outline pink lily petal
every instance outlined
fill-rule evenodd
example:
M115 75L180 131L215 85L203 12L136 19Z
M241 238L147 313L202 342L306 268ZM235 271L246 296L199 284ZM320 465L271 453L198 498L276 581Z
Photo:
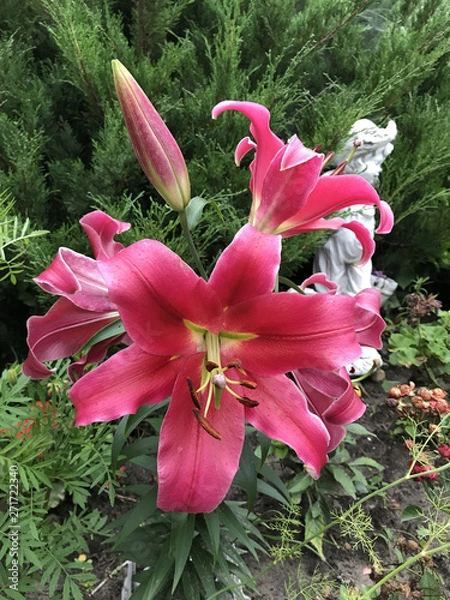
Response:
M129 223L119 221L111 217L102 211L96 210L86 215L79 220L90 242L93 249L96 260L106 260L119 252L124 247L121 243L114 241L114 236L127 230L131 227Z
M339 217L327 219L321 218L303 225L290 228L283 233L283 237L288 237L309 231L324 230L336 230L342 228L353 231L361 245L361 256L358 262L359 265L365 264L371 257L375 250L375 243L368 229L363 224L356 221L352 221L348 222Z
M378 194L371 184L358 175L340 175L338 176L323 176L319 178L315 187L311 193L305 206L289 220L293 227L308 223L350 206L361 204L377 206L380 212L380 224L376 231L380 233L389 233L393 225L393 217L392 210L386 202L380 200ZM286 230L289 224L285 223Z
M250 151L256 149L256 143L247 136L241 140L238 144L236 148L235 155L235 162L238 167L241 162L243 157Z
M300 287L302 290L306 289L309 285L319 284L324 286L328 288L328 293L333 295L337 293L338 285L334 282L328 279L324 273L316 273L311 276L305 280L303 282Z
M260 375L274 375L304 366L331 370L345 365L360 356L361 350L356 340L354 320L355 300L348 296L331 296L327 294L318 294L311 296L281 292L276 294L268 294L232 307L224 314L224 331L248 333L250 338L243 341L236 338L224 339L222 343L223 354L230 360L242 354L243 368Z
M291 216L302 209L316 184L322 167L323 156L305 148L295 135L287 145L278 151L268 168L266 174L260 202L258 209L251 218L251 222L262 231L273 233L279 228L282 233L285 221L290 220Z
M100 312L115 310L115 306L108 297L108 290L99 270L97 261L66 248L60 248L57 255L49 267L34 280L40 287L49 293L65 297L79 307L87 310Z
M282 141L272 132L269 125L270 117L270 112L263 106L257 103L241 101L223 101L216 105L212 111L212 118L216 119L218 115L227 110L237 110L249 118L251 122L250 131L257 144L257 157L253 162L251 189L258 205L262 194L262 189L265 176L273 157L284 145Z
M282 155L282 159L280 167L282 171L290 169L300 165L310 163L314 160L314 167L317 162L322 166L323 154L319 154L313 150L306 148L297 135L293 135L289 140ZM317 173L321 173L319 169Z
M281 237L263 233L248 223L237 233L232 243L223 252L219 258L209 280L209 285L216 291L222 302L224 308L242 301L273 291L275 284L281 258Z
M358 342L362 345L374 348L382 348L382 342L381 335L385 328L385 323L383 319L380 315L380 291L370 288L361 291L354 297L356 303L355 310L356 332Z
M124 338L127 338L126 334L121 334L104 340L92 346L85 355L78 360L70 364L68 368L68 374L71 381L74 382L81 378L84 374L86 367L90 364L100 363L105 357L107 352L111 347L124 342Z
M48 377L51 372L41 364L48 361L69 357L82 348L92 337L97 332L108 324L118 320L119 316L115 311L100 313L85 310L78 307L65 298L60 298L44 316L34 316L29 319L27 324L28 330L27 342L30 349L29 355L23 365L23 371L25 375L38 379Z
M111 298L118 308L126 330L132 339L143 349L150 353L167 355L197 352L198 345L203 343L203 333L197 333L188 327L185 321L189 321L199 327L218 333L220 328L222 307L219 299L214 290L174 253L161 243L153 240L141 240L123 250L109 261L101 263L99 267L107 283Z
M167 511L171 510L191 513L210 512L224 499L238 469L244 438L244 407L235 400L225 389L222 394L220 409L210 408L206 418L220 434L222 439L216 439L200 427L192 412L194 408L186 381L187 376L192 377L195 386L200 383L201 361L198 356L187 359L176 381L172 399L161 429L158 456L158 508Z
M321 469L328 459L327 452L329 441L329 435L321 419L308 410L306 399L295 384L284 375L280 375L272 377L260 377L256 378L257 384L258 397L260 404L255 408L246 408L245 412L247 420L255 427L269 437L287 444L294 449L298 456L307 466L313 476L318 477Z
M296 381L306 397L311 411L322 419L330 435L330 439L327 453L335 449L346 435L345 425L358 419L365 411L366 407L354 390L353 386L344 368L339 373L322 371L314 369L300 369L293 372Z
M22 366L22 370L25 375L33 379L44 379L49 377L57 370L54 368L50 369L45 366L36 356L32 350L29 350L28 355Z
M96 421L104 421L117 419L127 414L134 414L140 406L161 402L170 395L183 359L172 359L166 356L158 356L147 354L134 344L115 354L105 362L93 370L87 373L72 386L69 395L76 409L76 425L86 425Z

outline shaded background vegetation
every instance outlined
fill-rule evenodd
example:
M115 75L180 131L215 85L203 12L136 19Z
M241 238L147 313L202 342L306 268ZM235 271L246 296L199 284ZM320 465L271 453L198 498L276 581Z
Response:
M417 276L430 276L442 291L450 266L450 216L449 205L450 113L449 52L450 14L444 1L428 0L194 0L2 0L0 7L0 192L8 192L15 201L14 212L49 234L29 242L24 271L15 286L3 280L0 291L0 356L2 362L25 357L25 320L29 312L43 312L50 301L30 280L50 263L59 245L83 252L89 251L77 220L91 208L102 208L115 217L133 222L132 230L123 236L127 244L141 237L156 237L189 259L171 214L146 180L132 152L114 92L110 61L116 57L133 73L171 129L187 160L194 195L202 196L209 202L194 233L203 258L209 265L247 217L250 200L247 165L237 170L232 157L237 142L248 133L248 120L237 114L224 114L215 122L210 117L211 108L223 98L259 101L271 110L273 131L285 139L296 133L310 148L321 142L324 151L336 150L355 120L366 116L382 126L394 118L399 130L394 151L385 165L379 187L381 197L392 204L397 223L393 233L378 240L377 266L406 286ZM285 241L283 273L293 278L304 271L323 235L306 235Z

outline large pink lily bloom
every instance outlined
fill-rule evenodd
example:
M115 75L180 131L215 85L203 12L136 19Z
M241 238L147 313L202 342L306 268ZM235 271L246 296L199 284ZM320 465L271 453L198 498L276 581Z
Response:
M220 256L208 282L201 278L164 245L154 240L141 240L99 266L128 334L134 343L82 377L71 389L70 396L76 408L76 423L80 425L117 418L135 412L140 406L159 402L172 396L161 430L158 454L158 505L161 509L195 513L211 511L223 500L237 471L244 438L245 420L267 435L291 446L316 477L326 460L330 436L321 418L309 411L305 397L285 373L301 367L337 370L361 354L354 327L355 303L354 298L322 294L310 297L285 292L273 293L281 256L281 236L266 235L248 223Z
M107 260L118 253L124 246L114 240L114 236L128 229L130 225L112 218L101 211L94 211L84 216L80 222L90 241L94 252L95 260L66 248L60 248L57 255L49 267L34 280L42 289L61 297L44 316L32 316L27 323L28 333L27 342L30 349L28 356L23 365L24 374L35 379L45 378L55 372L43 363L71 356L77 352L100 330L120 318L117 308L110 298L107 287L98 266L101 261ZM103 340L100 347L91 349L89 356L98 356L100 348L106 353L107 346ZM82 360L71 372L80 375L86 360ZM110 343L116 343L118 337L111 338Z
M363 247L360 263L367 262L376 248L369 232L362 224L355 221L346 222L342 217L324 218L337 211L358 204L377 206L380 212L380 223L376 233L389 233L393 225L393 214L388 204L380 199L375 189L361 177L356 175L321 176L324 156L304 146L295 134L286 144L272 132L269 125L270 113L264 106L252 102L236 101L223 101L215 106L212 112L213 119L226 110L238 110L251 120L250 131L254 139L246 137L238 144L235 155L237 165L250 150L255 150L255 155L250 167L251 171L250 187L252 194L252 203L249 222L262 231L286 237L313 230L347 228L354 232Z

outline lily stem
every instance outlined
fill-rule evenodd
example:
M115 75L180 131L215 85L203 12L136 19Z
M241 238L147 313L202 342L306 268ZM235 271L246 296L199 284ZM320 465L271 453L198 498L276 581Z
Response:
M302 289L290 279L286 277L279 275L278 278L278 282L286 285L303 295L307 293Z
M187 220L187 215L185 210L179 212L180 221L182 229L193 257L198 270L201 276L207 281L207 275L205 270L200 259L198 252L194 243L190 229Z

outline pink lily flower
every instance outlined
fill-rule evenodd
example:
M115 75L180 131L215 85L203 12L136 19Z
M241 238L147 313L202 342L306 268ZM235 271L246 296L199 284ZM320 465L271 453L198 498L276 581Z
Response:
M367 407L355 391L346 369L342 368L337 372L326 372L316 369L298 369L293 372L294 379L307 400L309 410L321 418L330 436L327 452L334 450L344 438L346 434L345 426L361 417Z
M254 140L246 136L238 145L234 156L237 166L250 150L255 150L255 157L250 167L251 173L250 187L252 194L252 203L249 222L262 231L286 237L313 230L347 228L354 232L363 247L361 263L367 262L373 253L375 246L368 230L361 224L355 221L347 222L341 217L323 218L337 211L356 204L376 205L380 212L380 223L376 233L389 233L393 225L393 214L388 204L380 199L374 188L358 175L320 176L323 165L324 156L304 146L295 134L286 144L271 131L269 126L270 112L263 106L252 102L234 101L223 101L215 106L211 114L214 119L225 110L236 110L247 116L251 122L250 131Z
M320 294L310 297L285 292L273 293L281 255L281 236L266 235L249 224L242 228L220 257L207 283L164 245L154 240L141 240L99 266L128 334L134 343L82 377L71 389L70 396L76 408L76 424L81 425L113 419L135 412L142 405L158 403L172 396L161 430L158 454L158 505L161 509L195 513L212 511L224 498L237 471L244 438L244 420L268 435L291 446L316 477L326 460L330 437L322 419L309 411L305 397L285 373L300 368L337 370L361 354L354 327L355 302L352 297Z
M178 145L171 133L142 89L127 69L117 60L112 60L112 66L116 90L126 125L135 154L145 174L160 194L173 210L180 212L184 210L190 201L190 183L187 169L184 158Z
M34 280L42 289L61 297L44 316L32 316L27 323L28 333L27 342L30 349L29 354L23 365L24 374L36 379L46 378L54 372L42 363L72 356L77 352L99 331L106 326L120 319L116 305L111 301L106 284L99 269L100 262L109 260L123 248L122 244L114 241L114 236L128 229L130 225L112 218L101 211L94 211L83 217L80 222L88 237L94 250L95 260L65 248L60 248L57 255L49 267ZM104 340L98 348L93 347L88 354L98 356L101 347L104 354L109 346ZM80 375L87 357L70 371ZM120 339L115 336L108 341L110 345Z

